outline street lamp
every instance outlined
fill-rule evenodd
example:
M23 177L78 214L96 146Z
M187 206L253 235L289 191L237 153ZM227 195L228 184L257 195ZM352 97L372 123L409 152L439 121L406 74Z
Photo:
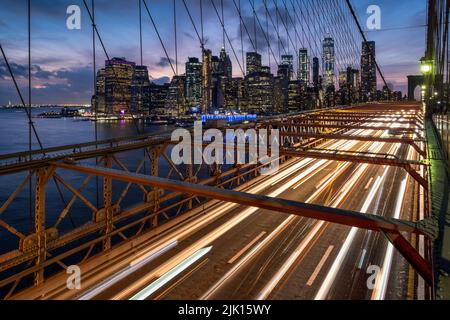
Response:
M422 74L426 76L431 74L433 70L433 61L431 60L426 60L425 57L423 57L419 60L420 64L420 70Z
M420 70L424 78L425 84L426 84L422 89L422 97L424 112L427 117L432 109L429 108L430 98L433 99L433 96L434 90L432 90L433 84L433 80L432 82L431 78L434 72L434 61L432 60L428 60L427 58L423 57L419 60L420 66Z

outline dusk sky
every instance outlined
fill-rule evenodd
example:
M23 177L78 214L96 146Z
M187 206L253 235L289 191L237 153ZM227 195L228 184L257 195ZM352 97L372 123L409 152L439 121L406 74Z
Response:
M90 103L93 84L92 55L92 31L89 18L81 0L32 0L32 37L33 103ZM351 0L363 26L368 18L367 7L373 4L381 6L381 30L367 32L368 39L376 41L377 59L385 75L387 82L392 83L395 90L406 92L406 76L418 73L418 60L424 53L426 14L426 0ZM128 60L139 62L139 33L138 0L96 0L96 22L110 57L124 57ZM0 0L2 7L0 14L0 41L13 68L25 97L27 90L27 0ZM174 76L147 14L143 10L143 62L148 66L151 77L157 79ZM183 74L185 61L191 56L201 57L200 45L181 0L177 0L178 24L179 74ZM172 1L162 0L147 0L171 59L175 59L172 15ZM222 33L220 24L209 0L204 0L205 38L208 39L207 46L217 55L222 47ZM239 57L241 56L239 30L239 18L232 0L224 0L225 22L228 33ZM0 105L19 102L17 94L7 73L4 62L0 56ZM72 4L81 6L81 30L68 30L66 26L66 8ZM199 0L186 0L198 28L200 28L199 7ZM252 26L251 9L248 0L241 0L246 22ZM243 76L227 42L226 48L232 58L234 76ZM101 68L104 64L105 56L99 44L97 50L97 66ZM263 64L269 64L267 48L261 39L259 46L263 55ZM263 0L256 0L257 11L261 13L261 19L266 19L261 4ZM244 51L253 51L248 40L245 40ZM268 0L269 7L273 8L275 0ZM276 73L274 61L271 59L272 72ZM304 44L314 56L319 54ZM320 44L324 35L313 40ZM220 0L215 0L216 4L220 11ZM320 0L326 3L334 0ZM271 39L275 36L271 30ZM325 30L333 34L334 30ZM258 38L263 39L261 33Z

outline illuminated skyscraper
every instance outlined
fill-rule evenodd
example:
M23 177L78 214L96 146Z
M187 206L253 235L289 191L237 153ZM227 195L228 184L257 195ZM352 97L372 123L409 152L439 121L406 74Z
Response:
M260 71L251 73L246 77L246 93L248 101L247 111L254 113L265 113L273 111L274 83L273 75L270 72L270 67L261 67Z
M170 84L171 83L167 83L160 85L151 82L150 87L150 112L153 114L165 114L166 109L165 108L166 100L168 95Z
M211 51L207 49L203 49L203 58L202 81L202 106L201 110L204 115L209 112L211 108L211 99L212 95L211 90L211 83L212 77L211 73L212 55Z
M248 75L252 74L253 73L259 72L261 71L262 61L261 55L255 52L247 52L246 56L247 74Z
M186 64L186 80L185 93L187 101L189 107L197 107L201 105L202 93L202 69L203 65L199 60L198 58L189 58Z
M293 56L291 55L282 55L281 60L281 64L282 68L286 69L288 78L290 80L293 78L294 72Z
M347 87L348 81L348 75L347 70L343 70L339 72L339 89L341 90Z
M105 87L106 79L106 72L105 68L101 68L103 69L98 70L96 78L96 89L95 94L92 99L92 105L94 109L98 113L105 113L106 111L105 97L106 91L106 85Z
M313 58L312 73L313 73L312 76L313 85L316 87L320 86L319 85L319 71L320 73L319 64L319 58L315 57Z
M127 61L123 58L114 58L105 62L105 97L106 113L114 113L118 114L122 112L127 112L131 104L131 88L133 76L134 75L135 63Z
M310 67L308 53L307 49L303 48L299 50L299 60L298 79L305 85L309 85L310 79Z
M229 56L226 52L224 48L222 48L219 58L219 63L218 70L221 75L221 76L225 76L226 78L231 79L232 77L232 64Z
M376 58L375 47L375 42L372 41L368 42L362 42L361 69L361 84L362 98L366 101L371 101L375 99L377 88L377 78L375 56Z
M165 105L165 114L173 116L181 116L186 113L185 104L184 94L185 82L185 76L174 76L171 81L168 90Z
M148 70L146 66L135 66L134 71L131 88L131 108L133 112L148 112L150 107L150 84Z
M327 35L323 41L323 70L324 74L323 77L324 87L326 88L334 86L334 79L335 73L334 75L335 63L335 50L334 41L330 35Z

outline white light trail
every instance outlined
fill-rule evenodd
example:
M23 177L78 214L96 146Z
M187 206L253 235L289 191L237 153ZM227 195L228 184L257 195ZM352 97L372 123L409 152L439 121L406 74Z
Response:
M209 252L212 248L212 246L205 248L199 250L191 256L176 266L168 272L156 280L139 292L130 298L129 300L144 300L173 279L188 268L197 261Z
M132 262L129 266L118 273L107 279L99 285L77 298L77 300L89 300L93 298L110 287L131 274L137 270L168 251L173 248L177 245L177 241L173 241L167 245L161 246L151 251L147 254L137 260Z
M394 247L390 242L386 251L382 269L376 280L375 288L372 294L372 300L383 300L385 297L387 289L389 277L391 269L394 251ZM400 218L400 217L406 191L408 177L405 177L401 184L398 195L394 215L395 220Z

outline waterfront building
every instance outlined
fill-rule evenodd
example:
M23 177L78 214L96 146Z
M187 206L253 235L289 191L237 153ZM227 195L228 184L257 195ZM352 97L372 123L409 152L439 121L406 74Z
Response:
M131 108L132 112L143 113L148 113L150 108L150 82L149 77L148 70L146 66L135 66L132 80L131 89Z
M109 114L116 114L127 113L131 107L131 87L136 63L125 60L125 58L113 58L105 62L105 111Z

